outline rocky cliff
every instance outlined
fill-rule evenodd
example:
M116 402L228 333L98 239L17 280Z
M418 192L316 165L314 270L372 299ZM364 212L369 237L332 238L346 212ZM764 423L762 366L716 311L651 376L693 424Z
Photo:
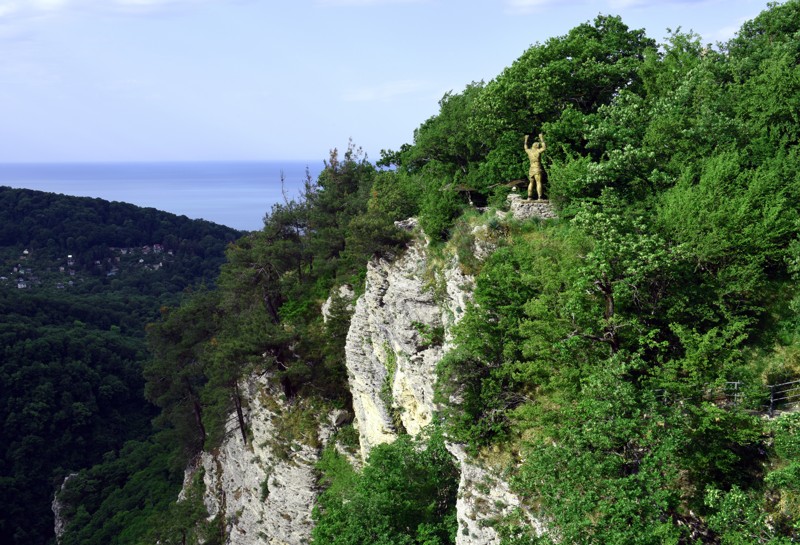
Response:
M66 506L60 498L59 493L64 491L70 480L78 475L75 473L69 473L64 479L58 491L54 496L51 506L54 516L54 531L56 542L59 544L69 521L63 515Z
M404 254L395 260L376 259L369 263L364 294L357 300L346 344L347 366L356 424L360 436L362 457L366 457L371 447L382 442L391 441L400 433L416 434L433 419L437 407L433 397L437 364L451 346L452 328L462 317L471 298L473 278L463 272L454 253L446 250L431 251L425 238L413 222L405 225L417 233ZM457 506L458 531L456 543L460 545L486 545L500 543L492 524L521 507L521 503L494 467L469 457L460 445L452 444L447 447L458 462L461 473ZM473 255L485 259L491 252L495 244L485 225L473 229Z
M441 248L433 252L413 220L402 225L414 234L404 253L393 258L374 258L368 265L364 292L355 302L345 349L348 375L362 461L375 445L392 441L401 433L417 434L434 419L437 407L434 397L437 364L450 347L453 326L461 319L470 301L474 280L463 272L454 253ZM226 528L227 544L269 543L275 545L297 545L309 542L312 525L311 512L318 493L314 466L324 445L329 441L340 416L301 406L302 401L288 402L280 390L270 385L268 377L252 377L245 385L252 439L245 445L232 416L225 442L216 452L202 454L195 469L203 468L206 491L206 506L211 517L221 516ZM521 506L518 498L511 492L497 470L471 457L457 444L448 447L461 469L457 511L459 526L457 541L460 545L486 545L500 543L491 523ZM480 227L473 232L475 242L474 254L485 258L494 246ZM352 292L343 288L336 292L339 298L353 298Z
M461 273L455 261L441 256L436 259L428 252L424 238L418 237L411 242L403 255L394 260L376 259L369 263L366 276L365 292L356 302L346 343L346 361L356 423L360 434L362 456L366 456L372 446L392 440L402 430L414 435L432 421L435 405L433 398L436 366L446 350L451 326L464 314L473 280Z
M298 400L290 403L279 388L273 384L268 376L251 376L245 381L243 391L248 411L247 417L250 431L249 441L245 445L234 414L229 420L225 439L219 449L201 454L194 467L187 471L185 483L191 482L193 473L202 469L205 488L205 504L211 518L219 517L224 526L228 544L237 545L263 544L280 545L297 545L309 542L312 525L311 513L317 494L315 467L321 451L333 433L333 424L329 422L327 413Z

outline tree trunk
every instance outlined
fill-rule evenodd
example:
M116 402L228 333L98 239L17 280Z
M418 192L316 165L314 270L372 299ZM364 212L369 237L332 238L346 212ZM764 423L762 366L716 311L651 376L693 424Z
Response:
M615 313L615 305L613 285L603 274L603 281L596 281L595 285L602 295L605 303L604 315L604 319L607 325L604 337L609 345L612 354L616 353L619 349L619 342L614 325L611 323Z
M194 416L197 427L201 437L201 447L206 444L206 431L202 419L202 408L195 392L188 380L184 379L184 383L190 397Z
M245 421L244 419L238 382L234 382L234 400L237 416L239 426L245 445L248 442L247 437Z

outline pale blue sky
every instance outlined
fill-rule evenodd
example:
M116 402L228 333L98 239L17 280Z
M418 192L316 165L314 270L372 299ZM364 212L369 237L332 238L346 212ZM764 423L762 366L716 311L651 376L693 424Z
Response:
M758 0L71 0L0 0L0 162L204 160L321 160L332 147L345 148L350 137L375 160L382 148L394 149L413 139L413 129L438 110L437 102L448 90L459 91L472 80L491 80L533 44L561 34L601 13L620 15L630 28L645 28L649 36L663 42L669 28L693 29L709 43L731 38L743 21L755 17L767 4Z

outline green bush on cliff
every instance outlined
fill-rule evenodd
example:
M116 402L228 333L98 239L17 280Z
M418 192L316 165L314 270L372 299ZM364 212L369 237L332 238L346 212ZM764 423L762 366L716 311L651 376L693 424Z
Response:
M325 488L314 510L315 527L313 531L313 543L321 545L375 544L384 545L445 545L454 543L456 530L455 505L458 482L458 471L451 456L445 447L442 432L435 430L416 439L401 435L394 443L374 446L362 471L354 471L347 460L331 448L324 451L319 467Z

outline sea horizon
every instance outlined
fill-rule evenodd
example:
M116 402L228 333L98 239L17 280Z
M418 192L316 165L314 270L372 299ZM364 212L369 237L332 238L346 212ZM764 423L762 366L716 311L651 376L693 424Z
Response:
M263 218L274 205L299 196L304 184L307 169L314 181L324 167L323 161L272 160L268 161L168 161L46 162L38 163L26 162L0 163L0 185L77 196L124 202L144 207L150 207L195 219L203 219L245 231L260 230L263 226Z

